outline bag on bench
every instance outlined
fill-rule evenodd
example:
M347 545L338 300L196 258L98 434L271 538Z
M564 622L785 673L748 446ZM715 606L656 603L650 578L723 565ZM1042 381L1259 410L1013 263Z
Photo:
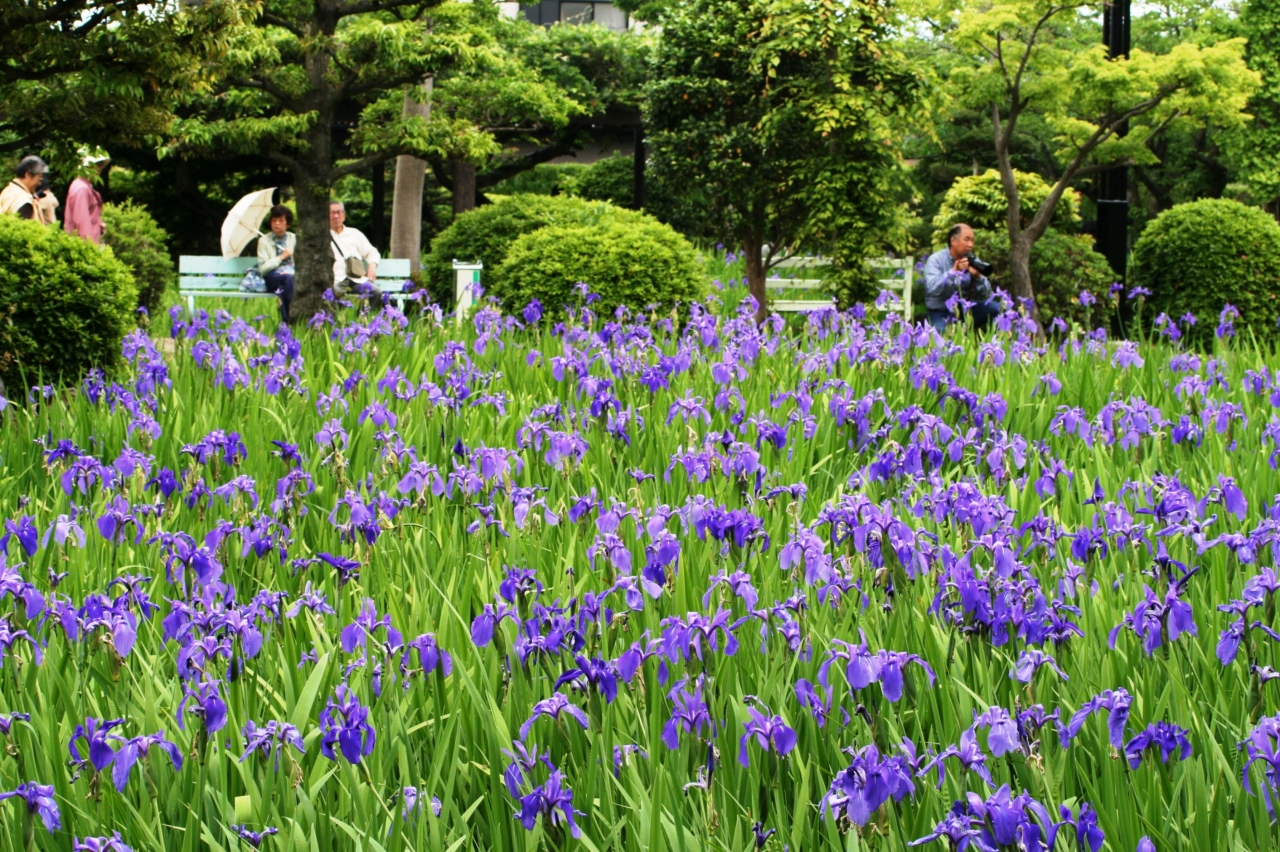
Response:
M252 293L266 293L266 282L256 265L248 269L240 283L240 289L245 292Z

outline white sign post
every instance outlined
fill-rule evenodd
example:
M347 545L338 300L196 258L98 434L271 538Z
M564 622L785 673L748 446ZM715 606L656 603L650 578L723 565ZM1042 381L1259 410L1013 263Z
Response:
M483 266L482 262L466 263L454 260L453 267L455 274L455 324L461 324L463 318L473 305L475 292L480 282Z

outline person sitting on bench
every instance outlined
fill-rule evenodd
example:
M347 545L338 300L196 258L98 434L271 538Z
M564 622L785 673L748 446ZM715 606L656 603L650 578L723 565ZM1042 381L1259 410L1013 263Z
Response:
M375 284L378 263L381 259L379 252L361 231L345 225L345 207L341 201L332 201L329 208L331 245L334 257L334 293L342 297L353 291L379 298L381 294Z
M293 217L292 210L282 205L274 205L269 212L270 231L259 237L257 246L258 270L262 274L267 292L278 294L281 320L286 323L290 322L289 309L295 293L295 272L294 255L297 243L297 236L289 230Z

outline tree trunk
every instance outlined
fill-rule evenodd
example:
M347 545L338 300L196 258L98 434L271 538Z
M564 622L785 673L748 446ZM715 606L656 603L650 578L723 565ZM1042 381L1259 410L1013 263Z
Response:
M330 232L328 220L329 198L329 187L313 175L295 173L295 193L298 216L298 240L296 260L296 296L290 311L293 321L304 324L323 307L322 296L325 290L333 286L333 250L330 243Z
M1010 266L1012 295L1016 298L1034 298L1030 268L1030 257L1031 243L1025 231L1019 230L1018 234L1011 234L1010 253L1009 262Z
M749 293L755 298L757 303L756 320L757 324L763 323L769 317L769 311L767 302L766 275L764 260L762 254L762 241L755 239L749 239L744 246L744 252L747 270L747 280Z
M385 161L377 164L372 168L371 183L371 216L369 237L372 244L381 252L386 251L385 203L386 165Z
M476 168L475 164L462 160L452 160L453 191L452 195L453 203L453 212L455 216L476 208Z
M420 269L422 212L426 161L406 155L396 158L396 167L389 257L410 259L411 271L416 272ZM419 116L429 121L431 105L429 99L424 103L418 103L406 92L403 109L404 117ZM433 78L428 78L423 85L429 96L433 89Z

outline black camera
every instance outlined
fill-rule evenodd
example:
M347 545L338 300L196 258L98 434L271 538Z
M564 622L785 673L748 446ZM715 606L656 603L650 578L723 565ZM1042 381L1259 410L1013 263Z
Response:
M980 259L972 252L967 252L964 256L969 262L969 266L980 275L984 277L990 277L994 269L993 265Z

